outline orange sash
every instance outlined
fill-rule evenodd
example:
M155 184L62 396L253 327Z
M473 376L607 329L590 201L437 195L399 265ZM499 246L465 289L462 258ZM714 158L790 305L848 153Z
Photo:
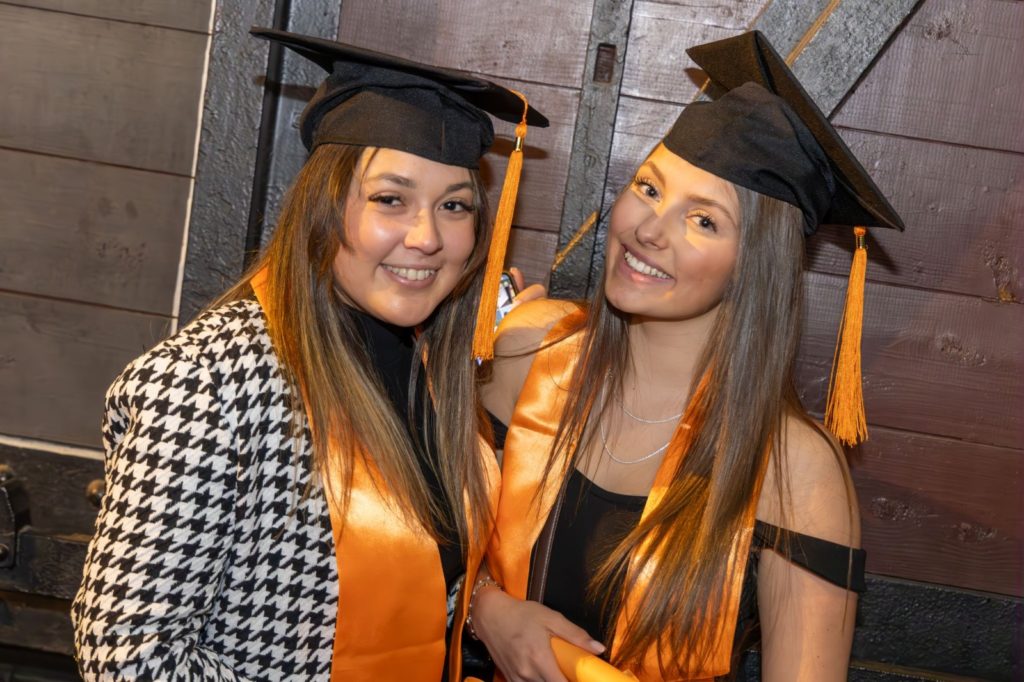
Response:
M353 460L353 474L349 505L344 515L329 494L328 498L338 571L339 595L331 674L331 682L379 682L383 680L436 682L442 677L445 653L446 609L447 592L436 541L423 528L406 523L370 460L358 457ZM476 545L470 549L465 577L456 611L451 643L452 652L460 652L461 633L469 598L484 548ZM490 448L481 438L480 449L486 465L492 505L497 498L499 471ZM267 273L262 270L250 281L258 301L267 310ZM461 679L461 656L455 655L450 660L449 679Z
M502 472L502 487L497 516L497 525L488 550L488 564L492 573L511 595L525 600L529 578L531 553L559 493L562 480L551 480L541 489L543 475L566 400L582 339L579 333L553 345L547 346L581 324L584 311L577 311L563 318L552 328L536 356L515 408L505 444ZM729 672L743 579L754 525L756 499L748 508L743 529L734 540L727 581L723 588L721 608L711 610L718 615L701 636L710 647L711 655L702 667L686 652L678 653L691 673L684 679L694 682L711 679ZM688 446L688 427L681 423L658 471L642 515L645 519L661 501ZM626 591L612 642L612 652L631 613L635 613L643 586L657 566L656 556L639 572L635 555L631 562L629 583L641 588ZM646 653L644 670L632 671L642 682L663 682L657 662L657 649L653 647ZM561 451L552 471L564 478L568 465L568 454Z

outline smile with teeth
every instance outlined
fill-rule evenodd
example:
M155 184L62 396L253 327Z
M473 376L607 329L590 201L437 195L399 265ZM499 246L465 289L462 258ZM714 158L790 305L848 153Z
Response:
M401 278L412 281L420 281L425 280L436 274L437 269L421 269L400 267L396 267L382 263L381 267Z
M654 277L660 279L670 279L670 276L666 273L643 262L637 258L627 250L624 250L624 261L631 269L641 274Z

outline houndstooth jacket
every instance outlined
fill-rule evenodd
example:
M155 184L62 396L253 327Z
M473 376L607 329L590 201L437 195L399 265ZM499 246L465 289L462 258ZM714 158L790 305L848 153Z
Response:
M311 478L309 443L297 452L289 435L293 418L286 382L268 336L262 310L255 300L230 303L207 313L129 365L108 390L104 426L106 491L87 555L84 579L72 607L78 665L85 680L325 680L329 677L337 607L337 570L328 509L324 494L303 495Z

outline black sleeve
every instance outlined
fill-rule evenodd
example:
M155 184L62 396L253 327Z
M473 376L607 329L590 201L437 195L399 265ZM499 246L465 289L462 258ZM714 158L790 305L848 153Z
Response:
M840 587L860 593L865 590L865 551L811 536L784 530L776 526L757 520L754 531L753 549L771 549L790 561L810 571L823 579Z

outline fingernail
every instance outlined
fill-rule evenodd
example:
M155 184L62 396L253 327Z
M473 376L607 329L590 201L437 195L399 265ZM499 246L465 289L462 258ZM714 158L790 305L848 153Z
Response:
M591 648L595 650L597 654L598 653L602 653L606 647L602 643L595 640L590 641Z

